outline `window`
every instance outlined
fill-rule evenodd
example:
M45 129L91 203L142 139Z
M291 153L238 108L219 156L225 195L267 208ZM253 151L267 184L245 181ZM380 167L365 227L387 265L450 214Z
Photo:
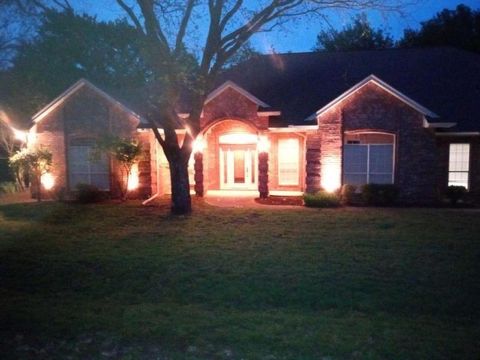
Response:
M299 185L299 157L300 153L299 144L299 139L295 138L291 139L278 139L278 167L279 185Z
M449 153L449 168L448 185L463 186L468 190L469 176L469 168L470 148L470 144L466 143L464 144L450 144Z
M69 186L71 190L75 189L76 185L80 183L90 184L95 186L102 190L110 190L108 158L103 154L97 161L92 159L92 145L71 145L68 149Z
M343 184L360 185L372 183L379 184L393 184L394 152L394 136L389 134L373 133L363 133L361 134L347 134L345 138L343 166Z

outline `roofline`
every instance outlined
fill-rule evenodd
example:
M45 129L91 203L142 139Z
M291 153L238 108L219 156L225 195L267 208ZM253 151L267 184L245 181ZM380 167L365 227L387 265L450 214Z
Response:
M205 100L204 105L211 101L218 96L224 91L229 88L231 88L238 92L253 102L262 107L267 108L271 106L267 104L259 99L249 92L230 80L229 79L210 93Z
M426 116L433 118L438 118L439 116L437 114L423 106L385 82L373 74L372 74L367 77L324 106L313 114L306 118L304 121L310 121L314 120L323 113L336 104L348 97L361 88L371 82L374 82L375 84L391 94L392 95L416 110Z
M129 113L140 121L141 117L133 111L107 93L96 86L87 80L82 78L75 83L53 100L45 106L32 117L33 124L40 122L43 118L49 114L59 106L69 97L84 86L88 86L95 91L108 100L108 101L120 106L123 110Z
M436 136L480 136L480 132L443 132L441 133L435 133Z

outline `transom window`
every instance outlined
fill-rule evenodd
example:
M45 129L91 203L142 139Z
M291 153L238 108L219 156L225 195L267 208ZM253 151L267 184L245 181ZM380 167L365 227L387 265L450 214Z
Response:
M278 139L278 171L279 185L299 185L299 157L300 153L299 140L298 138L292 138L288 139Z
M74 190L77 185L81 183L93 185L97 187L101 190L110 190L109 167L107 156L103 155L97 160L92 158L93 145L87 144L82 144L80 145L69 145L68 150L69 185L71 190Z
M348 134L348 132L345 136L343 156L343 183L353 185L376 184L393 184L394 180L394 135L381 133L364 133Z
M470 148L470 144L466 143L459 143L455 144L450 144L449 151L449 167L448 186L463 186L468 190L469 176Z

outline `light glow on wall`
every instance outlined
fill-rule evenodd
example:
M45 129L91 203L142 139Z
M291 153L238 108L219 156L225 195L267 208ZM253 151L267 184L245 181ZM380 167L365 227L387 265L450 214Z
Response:
M192 151L194 154L197 153L201 153L203 152L205 147L205 143L204 139L200 136L198 136L193 142L192 147Z
M322 164L321 173L321 185L324 190L328 192L333 192L339 189L341 185L341 168L340 159L332 156L333 157L326 158Z
M257 143L257 137L255 134L245 133L231 133L227 134L224 134L219 136L219 143L222 144L253 144Z
M259 136L258 140L257 147L258 152L263 153L261 152L265 153L269 151L270 147L270 142L266 136Z
M55 179L53 175L52 174L47 172L41 176L41 183L45 190L50 190L54 187L55 183Z
M127 190L130 191L137 189L139 185L139 178L138 165L136 164L135 163L132 167L129 178L128 177Z

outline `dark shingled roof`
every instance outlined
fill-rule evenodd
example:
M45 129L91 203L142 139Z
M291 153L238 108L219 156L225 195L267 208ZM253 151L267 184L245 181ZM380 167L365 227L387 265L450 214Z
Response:
M365 51L337 52L295 53L264 55L253 58L226 72L219 81L219 85L226 80L231 80L274 108L283 112L281 118L276 120L276 124L285 126L289 124L306 125L305 119L356 84L372 74L376 76L407 96L440 116L437 122L456 122L458 125L448 131L480 131L480 55L452 48L426 48L424 49L400 49Z

